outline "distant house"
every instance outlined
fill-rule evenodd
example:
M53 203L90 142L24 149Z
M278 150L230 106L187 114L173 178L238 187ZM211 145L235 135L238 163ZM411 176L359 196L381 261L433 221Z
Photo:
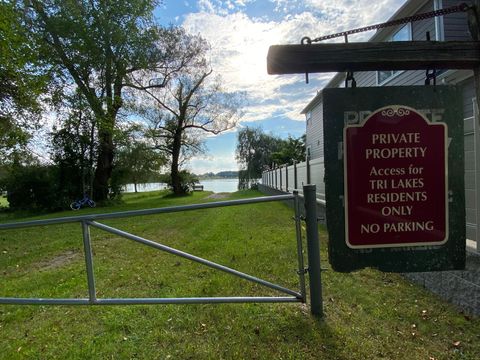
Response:
M470 247L480 252L480 191L475 190L480 187L480 130L478 118L474 111L474 89L473 72L466 70L443 70L437 76L437 86L444 84L455 84L461 87L463 94L464 130L465 138L465 174L466 208L466 232ZM460 12L439 17L427 19L394 27L379 29L369 41L373 42L392 41L426 40L426 33L430 32L430 39L439 41L470 40L466 12ZM323 112L322 91L319 91L302 111L306 118L306 151L312 160L323 158ZM378 71L356 72L354 76L358 87L383 86L424 85L425 79L425 70L417 71ZM408 0L389 20L406 17L419 13L423 13L464 3L470 3L474 1L444 0ZM337 73L326 87L344 87L346 73ZM323 179L312 179L312 182L323 182Z

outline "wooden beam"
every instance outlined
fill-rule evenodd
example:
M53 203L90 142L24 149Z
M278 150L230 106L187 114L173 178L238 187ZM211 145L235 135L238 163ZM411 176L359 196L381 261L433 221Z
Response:
M480 42L474 41L437 42L433 41L403 41L399 42L372 42L350 43L330 43L295 45L276 45L270 46L267 57L267 68L268 74L283 74L328 72L387 70L456 69L472 69L480 66Z

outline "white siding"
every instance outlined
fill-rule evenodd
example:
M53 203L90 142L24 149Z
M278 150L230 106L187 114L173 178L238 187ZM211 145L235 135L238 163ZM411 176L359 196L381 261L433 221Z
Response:
M468 28L467 17L467 12L459 12L457 13L450 14L443 17L445 33L445 41L456 41L469 40L471 39ZM446 8L457 5L464 2L470 4L474 1L470 0L463 1L455 0L443 0L443 8Z
M306 135L306 146L310 148L311 155L311 159L323 157L323 103L321 103L311 110L311 121L307 124Z

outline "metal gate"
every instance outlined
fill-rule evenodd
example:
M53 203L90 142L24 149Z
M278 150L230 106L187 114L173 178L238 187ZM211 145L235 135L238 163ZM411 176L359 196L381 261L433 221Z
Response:
M295 302L306 302L305 277L301 228L301 222L303 218L300 214L300 195L295 192L291 194L245 199L179 206L101 214L97 214L4 224L0 224L0 230L69 223L80 223L83 235L83 243L89 298L26 298L0 297L0 304L43 305L114 305L137 304L187 304L210 303ZM188 253L138 236L101 223L100 220L120 218L186 211L231 206L286 200L293 201L297 248L299 286L299 290L292 290L279 285ZM90 227L94 227L122 237L183 258L187 259L278 291L286 296L248 297L244 296L238 297L191 297L169 298L98 298L96 294L95 278L90 233Z

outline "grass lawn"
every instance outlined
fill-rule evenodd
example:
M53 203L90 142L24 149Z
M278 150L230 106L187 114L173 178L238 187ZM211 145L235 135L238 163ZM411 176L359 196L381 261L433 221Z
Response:
M325 317L322 321L312 317L307 306L302 304L139 305L131 306L30 306L0 305L0 359L410 359L480 359L480 319L465 316L450 305L398 275L367 270L345 275L328 270L328 263L323 260L323 288ZM259 204L109 220L103 223L217 262L296 290L298 286L295 235L291 209L280 203ZM274 291L96 229L92 229L97 297L261 296L281 295ZM0 231L0 297L88 297L80 225L66 224ZM125 203L107 208L86 209L27 218L22 214L0 213L0 222L45 218L168 206L207 201L208 192L197 192L190 196L175 198L163 192L124 195ZM261 196L256 191L233 193L230 198ZM325 252L326 232L321 228L322 260L327 257Z
M5 208L9 206L7 198L1 195L0 196L0 208Z

